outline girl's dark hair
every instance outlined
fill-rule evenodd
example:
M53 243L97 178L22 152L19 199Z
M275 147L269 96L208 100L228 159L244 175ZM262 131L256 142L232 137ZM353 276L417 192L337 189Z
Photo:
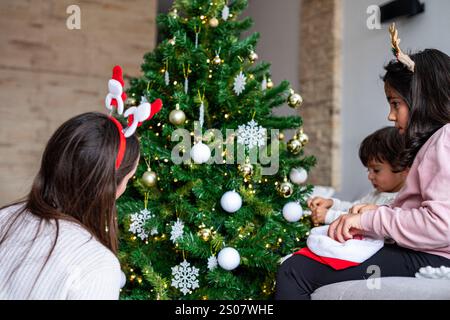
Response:
M408 126L405 132L405 149L401 157L399 164L404 168L411 166L418 151L429 138L438 130L445 125L450 122L450 58L447 54L435 49L427 49L409 56L415 63L415 69L414 73L409 70L401 63L394 59L385 67L386 73L382 79L388 85L400 94L408 106L409 110L409 117Z
M361 161L365 167L368 167L368 163L371 161L385 162L389 163L393 170L393 172L399 172L398 165L400 155L404 148L404 138L395 127L385 127L378 130L366 137L362 142L359 149L359 156Z
M116 188L126 175L132 171L139 156L139 142L134 135L126 139L126 151L122 162L118 170L115 169L115 162L119 147L120 137L118 129L114 123L106 114L91 112L73 117L61 125L51 137L43 153L40 170L35 178L30 191L21 209L13 215L6 227L1 229L0 238L0 246L8 236L12 236L21 224L19 219L26 210L40 219L40 224L35 236L36 240L42 224L54 221L56 226L56 234L52 248L42 268L44 267L55 247L59 233L59 220L67 220L78 224L87 230L100 242L116 255L118 248L117 221L115 208Z

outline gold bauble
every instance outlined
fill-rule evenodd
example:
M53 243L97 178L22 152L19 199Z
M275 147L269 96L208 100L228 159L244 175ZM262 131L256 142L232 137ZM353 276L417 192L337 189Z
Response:
M198 236L202 238L203 241L209 241L212 233L210 228L202 228L202 229L198 231Z
M282 183L281 183L278 189L279 194L283 196L284 198L288 198L293 194L294 188L291 182L286 181Z
M133 97L127 97L126 101L125 102L126 105L129 106L135 106L139 105L137 103L137 99Z
M258 59L258 55L253 51L251 51L249 57L250 61L253 63Z
M222 61L219 55L216 55L213 60L213 63L217 65L221 64L222 62Z
M214 28L218 26L219 22L217 18L214 17L209 20L209 25Z
M301 142L299 141L297 136L294 136L293 139L289 140L287 145L287 149L294 155L299 154L302 149L303 146Z
M240 165L238 167L241 174L245 177L251 176L253 173L253 165L249 163L244 163L246 164Z
M184 124L185 120L186 120L186 116L184 112L184 111L178 109L178 108L176 109L171 111L169 115L169 121L174 125L180 125Z
M148 170L142 175L141 180L144 185L148 187L154 187L156 184L157 180L157 176L155 172L150 170Z
M266 87L268 88L266 89L270 89L273 88L274 85L271 79L269 78L267 81Z
M292 90L291 89L291 93L288 98L288 105L292 108L296 108L301 106L303 102L303 100L301 96L297 93L296 93Z
M299 135L298 140L299 138L300 144L301 142L302 146L304 146L309 143L309 138L305 133L301 132Z

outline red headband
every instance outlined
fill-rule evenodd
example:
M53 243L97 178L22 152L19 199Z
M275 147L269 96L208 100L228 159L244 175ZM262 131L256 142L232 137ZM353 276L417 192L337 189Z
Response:
M118 153L116 159L115 166L116 170L118 170L124 157L125 152L126 148L126 139L123 132L123 128L120 122L115 118L111 116L109 118L114 122L119 132L120 136L120 140Z

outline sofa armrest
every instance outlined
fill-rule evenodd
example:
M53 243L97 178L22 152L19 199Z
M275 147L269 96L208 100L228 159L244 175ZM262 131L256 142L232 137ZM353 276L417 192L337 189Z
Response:
M314 300L446 300L450 299L450 280L421 279L410 277L386 277L384 278L379 278L380 282L378 288L372 288L374 283L374 278L370 278L370 285L368 285L368 280L358 280L341 282L328 285L318 288L310 297Z

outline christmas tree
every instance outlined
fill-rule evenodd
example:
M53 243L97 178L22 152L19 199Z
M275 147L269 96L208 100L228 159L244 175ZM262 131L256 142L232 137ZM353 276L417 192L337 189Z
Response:
M252 26L252 19L236 19L247 6L247 0L175 0L171 12L158 16L157 22L164 37L153 52L146 54L142 66L143 77L131 79L127 102L128 106L137 104L142 98L151 101L160 97L163 101L163 109L148 123L138 129L141 146L141 160L132 184L118 202L119 223L121 233L119 257L127 282L120 296L124 299L269 299L273 295L276 272L282 258L303 246L310 227L310 221L303 211L312 186L306 184L307 174L316 161L312 156L307 157L302 153L309 139L302 129L302 119L298 116L275 117L272 113L273 109L286 103L294 109L302 104L302 97L292 89L286 80L275 86L270 79L270 63L257 62L256 45L259 37L257 33L241 40L241 33ZM285 144L282 130L296 129L294 137Z

